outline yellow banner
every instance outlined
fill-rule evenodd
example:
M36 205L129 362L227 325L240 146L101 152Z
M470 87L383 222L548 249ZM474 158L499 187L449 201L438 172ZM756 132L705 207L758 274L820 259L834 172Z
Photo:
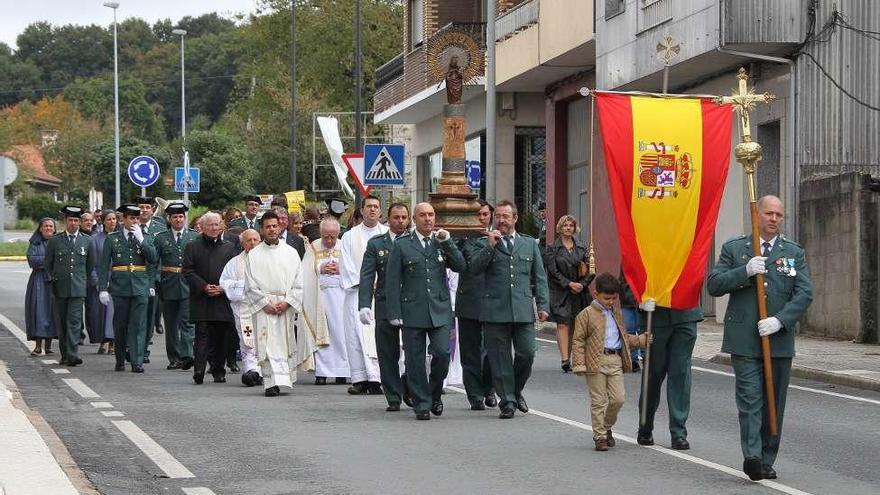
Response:
M306 203L305 192L304 190L297 190L284 193L286 198L288 210L290 213L302 211Z
M632 219L637 243L648 277L642 300L655 299L658 306L671 307L671 295L692 249L700 202L701 180L695 176L701 172L692 169L693 164L702 164L702 112L700 99L672 99L633 97L631 101L633 129L633 156ZM687 181L683 181L682 168L691 170Z

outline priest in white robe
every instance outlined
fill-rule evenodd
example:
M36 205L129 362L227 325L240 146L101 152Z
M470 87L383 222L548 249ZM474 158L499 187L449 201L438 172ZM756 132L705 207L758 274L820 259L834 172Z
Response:
M339 267L340 254L338 243L340 224L335 218L329 217L320 222L320 237L307 245L302 265L304 294L302 320L315 340L317 347L314 354L315 368L315 385L325 385L329 376L335 378L336 383L344 383L350 376L350 372L345 342L344 314L341 310L344 306L345 293L342 284Z
M346 347L351 376L352 385L347 392L354 395L373 394L382 394L375 336L375 323L363 324L359 317L359 288L362 262L368 241L374 236L385 234L389 228L379 223L381 212L380 200L376 196L366 195L361 203L362 222L345 233L340 242L341 259L340 270L342 285L345 290L344 323L346 335Z
M254 341L258 364L261 368L266 397L280 396L280 386L292 387L297 378L297 367L308 367L311 361L314 344L307 331L297 331L296 321L297 313L301 311L303 294L301 269L299 256L295 249L284 243L279 242L279 226L277 215L270 211L263 215L261 225L264 241L247 254L246 289L248 307L256 333Z
M224 288L224 293L229 300L234 316L236 329L239 333L241 361L241 379L243 384L249 387L264 384L257 361L255 345L255 334L251 315L247 309L249 307L246 300L246 265L248 253L261 242L260 235L256 230L248 229L239 234L240 245L243 251L227 263L219 279L219 285Z

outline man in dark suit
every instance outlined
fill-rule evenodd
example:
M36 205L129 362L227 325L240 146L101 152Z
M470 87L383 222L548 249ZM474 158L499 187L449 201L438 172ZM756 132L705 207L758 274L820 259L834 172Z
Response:
M229 228L238 227L242 228L243 230L250 229L260 230L260 223L257 215L262 204L261 198L256 195L247 195L244 197L245 205L245 211L242 216L231 221L227 227Z
M403 335L408 385L413 397L416 418L420 420L430 420L429 408L436 417L443 413L442 392L443 382L447 376L450 359L450 329L453 316L446 274L447 266L458 273L466 268L465 260L447 231L441 229L434 233L435 211L429 203L421 203L416 206L414 214L415 231L400 237L392 247L386 270L386 293L390 326L403 327ZM429 381L425 367L426 338L431 339L427 350L431 357L431 372Z
M376 236L368 241L361 268L361 277L359 287L359 319L364 325L368 325L375 319L375 328L376 344L382 388L388 403L386 411L400 411L401 400L406 400L404 384L401 379L399 366L400 350L400 328L389 324L386 295L386 265L395 241L406 232L409 222L409 209L404 203L394 203L388 209L387 215L389 231L384 234Z
M201 384L204 378L206 363L210 360L210 370L216 383L226 382L224 362L237 335L234 324L234 318L231 307L222 287L219 283L220 276L227 262L238 254L236 247L222 239L222 221L220 215L209 211L200 218L201 236L187 245L184 252L183 272L189 284L190 318L195 322L194 369L193 379L196 384Z
M275 207L273 210L278 217L280 233L279 239L295 249L302 260L305 254L305 244L303 238L300 236L295 234L291 234L288 227L289 223L289 214L286 208L282 207Z
M795 332L797 323L812 302L812 286L803 248L779 234L785 215L781 200L774 196L764 196L758 203L760 237L762 242L762 256L753 256L751 236L741 236L725 242L717 264L708 278L707 289L712 296L731 295L726 309L722 352L730 353L736 380L736 402L739 413L741 446L744 457L743 471L753 480L776 479L777 475L773 467L779 447L792 359L795 353ZM762 336L769 336L777 416L778 436L769 435L761 343ZM759 319L754 276L764 274L768 318Z
M536 348L535 333L535 304L538 318L542 323L549 315L548 285L546 273L538 244L534 238L515 232L515 225L518 218L517 209L513 203L505 200L498 203L495 209L495 230L489 232L486 238L481 239L481 247L468 262L468 270L472 273L485 273L485 291L480 303L487 352L497 394L500 398L501 419L512 419L516 408L524 413L530 410L521 392L530 376ZM511 344L514 350L515 358L511 358Z

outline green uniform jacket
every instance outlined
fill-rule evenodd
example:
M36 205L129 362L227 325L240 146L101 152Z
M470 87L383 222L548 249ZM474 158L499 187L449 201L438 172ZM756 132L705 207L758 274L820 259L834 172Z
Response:
M479 239L480 248L469 261L467 271L472 274L484 273L485 285L480 304L481 309L480 321L492 323L527 323L536 321L532 302L534 298L539 311L549 311L548 290L547 277L539 247L534 238L516 233L512 252L508 252L502 240L498 241L495 248L490 247L486 238Z
M146 231L144 236L152 238L155 246L155 236L160 233L167 231L167 223L164 218L158 218L154 216L151 221ZM158 263L147 263L147 271L152 280L158 283L161 276Z
M228 228L232 228L237 227L244 229L248 228L244 214L242 216L233 220L229 222ZM254 229L259 231L260 227L260 222L259 218L255 218L254 225L255 223Z
M746 264L753 256L750 237L742 236L728 241L724 244L718 261L708 279L707 287L710 294L715 297L731 294L725 316L722 352L748 357L758 357L762 355L759 335L757 330L758 316L757 297L753 278L747 277ZM768 316L775 316L783 325L782 330L770 336L771 357L795 357L794 345L796 324L812 302L812 286L803 248L794 242L779 236L766 262L767 271L765 278Z
M67 232L65 231L54 236L47 244L44 265L48 280L53 284L53 294L57 297L69 298L74 297L86 297L87 283L90 275L95 265L97 255L91 238L87 235L81 233L77 235L73 244L69 241Z
M361 267L359 290L359 308L371 308L375 296L375 316L377 320L387 319L386 288L386 267L393 245L390 232L375 236L368 241Z
M162 298L169 300L180 300L189 298L189 286L182 272L183 257L184 249L188 243L198 238L198 232L185 228L182 232L179 245L175 240L173 230L167 230L155 235L154 242L157 252L160 275L160 286ZM165 267L181 268L180 272L173 272L161 271Z
M115 266L131 265L142 266L151 263L155 264L158 259L153 237L145 236L142 244L138 245L135 240L131 246L123 232L112 232L105 238L101 261L100 259L98 291L108 290L113 296L128 297L148 295L150 289L155 281L147 271L123 271L113 272L110 267Z
M452 239L445 242L432 241L427 252L415 232L401 235L394 243L387 262L386 275L386 295L389 320L402 319L405 327L416 328L434 328L451 325L453 317L449 289L446 274L447 266L458 273L462 272L467 267L464 258Z
M485 283L485 277L483 273L470 273L470 271L466 271L460 274L456 294L456 302L455 313L457 317L475 320L480 320L481 316L480 304L478 302L483 298ZM481 243L479 238L467 238L459 241L459 248L466 260L469 264L478 251L482 250L485 245Z

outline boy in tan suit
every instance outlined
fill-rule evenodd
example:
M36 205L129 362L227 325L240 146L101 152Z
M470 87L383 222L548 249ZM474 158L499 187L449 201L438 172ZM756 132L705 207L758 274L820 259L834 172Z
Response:
M616 444L611 429L616 422L619 411L624 402L625 396L623 373L632 371L630 346L645 347L647 339L646 335L630 335L626 331L618 301L621 288L618 279L609 273L603 273L596 278L596 299L576 317L574 330L572 356L573 371L578 375L585 376L590 396L593 437L596 451L605 451Z

